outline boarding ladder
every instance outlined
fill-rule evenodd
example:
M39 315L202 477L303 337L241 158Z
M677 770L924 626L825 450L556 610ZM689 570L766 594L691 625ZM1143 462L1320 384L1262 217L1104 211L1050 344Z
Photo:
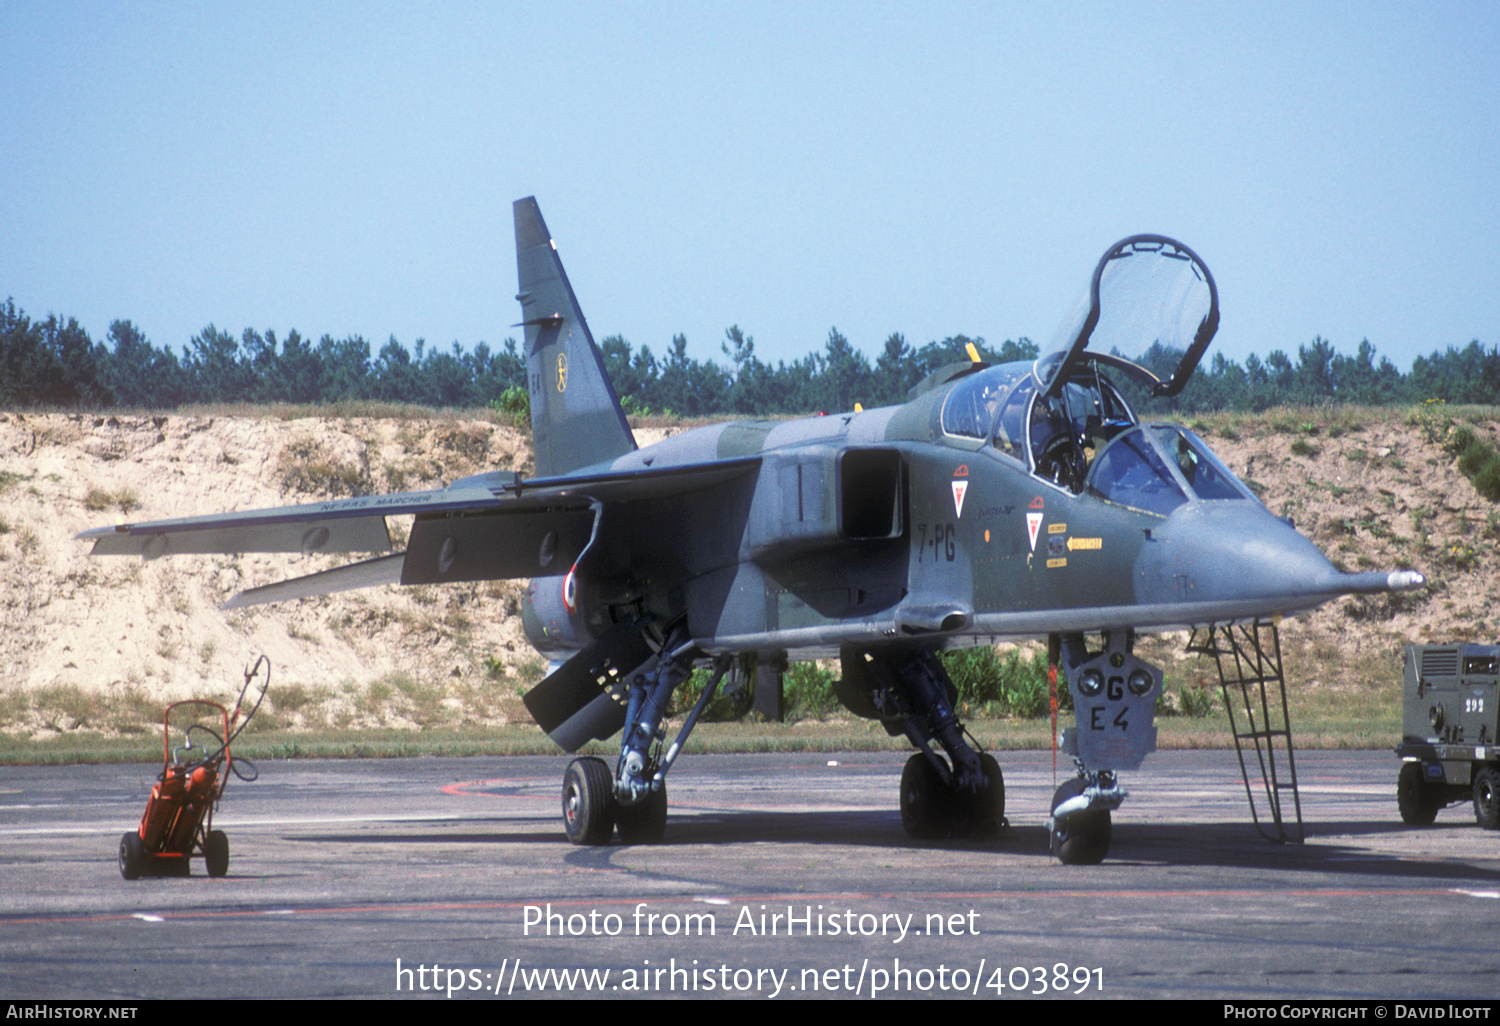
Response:
M1303 842L1304 835L1279 638L1277 618L1245 624L1216 626L1194 629L1187 645L1188 651L1215 658L1254 824L1261 835L1275 842ZM1252 785L1246 748L1253 748L1254 760L1260 771L1260 785ZM1282 795L1290 792L1295 825L1284 815ZM1263 817L1257 801L1263 802L1267 815Z

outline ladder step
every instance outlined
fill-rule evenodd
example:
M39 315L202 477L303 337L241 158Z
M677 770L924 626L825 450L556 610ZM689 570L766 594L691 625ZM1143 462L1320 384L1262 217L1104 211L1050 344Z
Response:
M1289 719L1286 714L1286 687L1277 626L1273 623L1257 623L1255 631L1242 630L1239 636L1229 627L1213 629L1202 639L1195 635L1188 649L1215 658L1230 717L1231 732L1240 761L1251 811L1257 830L1270 840L1302 840L1303 827ZM1281 795L1286 791L1292 794L1294 819L1284 819ZM1252 787L1251 762L1258 763L1263 788ZM1243 702L1243 724L1249 729L1237 730L1235 706ZM1225 656L1233 656L1232 669L1239 677L1226 675ZM1275 824L1261 823L1261 805ZM1230 700L1230 688L1238 689L1239 700ZM1253 746L1253 760L1246 762L1246 749Z

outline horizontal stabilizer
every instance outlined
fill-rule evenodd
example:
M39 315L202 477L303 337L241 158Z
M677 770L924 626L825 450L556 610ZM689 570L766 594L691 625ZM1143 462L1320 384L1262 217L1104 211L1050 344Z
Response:
M565 573L578 559L590 539L595 513L588 507L567 509L505 509L471 514L419 515L412 528L401 582L406 585L546 576Z
M220 608L226 610L333 593L361 588L400 583L405 552L377 558L239 592Z
M168 555L187 554L262 552L303 553L334 553L384 551L391 547L383 516L344 520L302 520L286 523L237 524L215 523L179 526L164 522L82 534L80 538L92 536L96 539L91 555L138 555L148 560Z
M626 717L627 675L650 659L653 654L637 624L625 622L618 625L565 663L524 695L524 703L535 720L564 751L575 752L590 740L605 740L622 728Z
M267 509L97 528L77 534L77 539L94 541L93 555L139 555L147 559L176 554L267 552L332 553L339 552L387 552L391 546L385 523L385 516L484 508L499 505L494 488L478 483L464 483L445 489L362 497Z

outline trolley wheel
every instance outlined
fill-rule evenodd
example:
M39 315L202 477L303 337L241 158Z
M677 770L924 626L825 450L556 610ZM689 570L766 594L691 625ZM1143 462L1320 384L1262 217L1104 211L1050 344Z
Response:
M206 867L208 875L215 878L222 877L227 874L230 857L230 848L226 834L219 830L211 830L205 840L204 850Z
M1399 772L1397 784L1397 804L1402 821L1409 825L1425 826L1433 823L1438 811L1445 804L1438 799L1424 779L1422 765L1417 762L1405 762Z
M562 797L562 809L566 833L572 844L596 846L609 843L615 826L616 804L611 777L607 765L599 758L587 757L573 760L566 769Z
M1074 813L1060 822L1054 817L1050 835L1050 848L1064 865L1090 865L1100 863L1106 857L1112 838L1112 827L1110 811L1106 809ZM1065 782L1055 792L1051 806L1054 811L1064 802L1083 793L1088 783L1081 778Z
M900 810L903 827L910 838L921 840L947 837L953 826L953 812L949 789L925 754L917 753L910 757L903 770L900 794Z
M138 880L143 873L146 859L141 839L137 831L129 831L122 836L119 847L119 866L122 877L127 880Z
M1482 829L1491 830L1500 829L1500 771L1489 767L1479 770L1475 777L1473 787L1473 798L1476 821Z
M615 817L620 841L625 844L653 844L662 842L667 821L668 803L665 780L663 780L661 789L649 792L645 798L633 805L617 805Z

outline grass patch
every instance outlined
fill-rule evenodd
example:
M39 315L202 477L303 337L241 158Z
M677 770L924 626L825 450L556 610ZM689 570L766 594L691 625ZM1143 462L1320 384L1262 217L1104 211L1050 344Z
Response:
M84 496L83 505L90 512L102 512L116 507L123 513L129 513L141 506L139 500L133 489L125 488L113 492L97 486L91 486Z
M1045 651L1014 648L1002 656L994 647L984 646L944 652L940 657L959 692L961 707L991 716L1033 718L1049 713L1050 701ZM1070 707L1066 691L1060 684L1059 695L1065 709Z
M374 489L367 468L329 452L317 441L311 438L301 438L289 442L284 448L278 472L280 483L288 490L312 494L339 497L366 494Z
M384 758L433 756L562 755L547 736L530 723L501 726L444 726L417 730L399 728L292 730L282 728L255 730L255 725L233 747L236 755L254 760L305 758ZM880 723L845 714L825 719L807 718L785 724L746 720L726 723L701 722L684 747L686 753L887 751L907 754L911 747L904 737L891 738ZM1289 688L1293 740L1298 749L1389 749L1399 740L1401 712L1398 684L1354 693L1328 688ZM124 762L153 763L161 760L160 734L154 729L113 737L101 731L81 729L44 740L32 740L0 731L0 765ZM1200 716L1158 716L1158 749L1231 749L1229 720L1213 684L1213 709ZM1053 740L1049 715L1028 719L974 714L965 724L984 749L995 751L1048 750ZM618 753L618 740L591 742L579 752L612 760ZM1072 726L1072 715L1059 714L1059 727ZM669 721L669 734L674 736L679 720Z
M423 680L404 672L390 673L370 683L324 688L300 684L278 685L235 751L250 758L333 758L556 753L553 743L530 723L512 691L540 675L539 663L531 674L511 672L501 684L477 673L472 680ZM160 757L161 704L130 687L97 693L60 685L28 691L0 691L0 763L55 763L156 760ZM1400 653L1373 647L1350 660L1298 631L1282 631L1283 657L1292 677L1288 686L1292 734L1296 747L1385 749L1399 740L1401 708ZM700 724L686 747L695 752L756 752L870 750L907 751L905 738L891 739L881 723L848 714L831 694L837 663L795 663L786 676L788 723L771 723L752 718L736 722ZM997 750L1049 748L1053 734L1046 695L1044 654L1027 646L1005 651L982 648L946 652L944 660L961 691L960 715L984 747ZM1182 638L1151 636L1140 639L1137 654L1163 667L1166 694L1157 707L1158 745L1163 748L1228 748L1233 745L1214 663L1181 652ZM673 736L697 690L691 684L679 690L668 729ZM618 740L591 744L586 750L612 759ZM1296 674L1314 668L1336 675L1314 681ZM1064 708L1058 726L1072 726L1072 713ZM497 727L492 721L509 716L511 724ZM383 724L353 729L351 722Z
M1479 493L1492 502L1500 502L1500 453L1489 443L1480 437L1465 423L1452 428L1445 443L1445 450L1456 456L1458 469L1470 479Z

